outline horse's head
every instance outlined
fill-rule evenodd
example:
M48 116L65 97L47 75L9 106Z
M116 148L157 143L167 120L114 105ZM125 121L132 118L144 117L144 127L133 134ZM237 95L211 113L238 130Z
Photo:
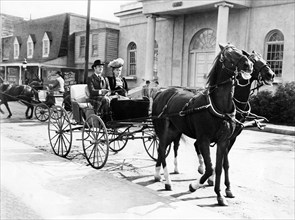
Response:
M256 80L260 83L264 83L268 85L272 85L272 83L274 80L275 73L272 71L270 67L267 63L262 57L261 55L253 50L251 55L248 56L251 61L253 62L254 66L254 70L252 74L252 79L250 80Z
M222 68L226 69L229 72L231 72L233 77L241 77L246 80L251 78L251 75L253 70L253 66L252 62L248 59L247 55L249 55L244 51L239 49L234 46L229 44L225 46L219 44L221 51L219 60L222 64Z

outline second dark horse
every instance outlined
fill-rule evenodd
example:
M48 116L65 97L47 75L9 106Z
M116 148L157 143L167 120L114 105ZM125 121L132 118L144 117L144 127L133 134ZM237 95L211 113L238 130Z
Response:
M175 89L169 89L162 92L157 95L153 103L152 113L154 118L153 122L156 133L159 139L158 160L157 158L155 180L160 180L160 167L162 164L164 171L164 176L166 181L165 188L171 191L171 183L166 165L165 154L167 146L179 138L183 134L197 140L199 148L204 159L206 170L204 174L199 181L190 184L190 191L194 191L202 186L203 183L211 176L213 171L210 153L210 143L217 142L217 156L215 170L216 174L214 191L217 195L217 200L219 205L227 205L227 202L220 191L220 180L222 169L227 163L223 162L228 160L227 149L229 143L229 139L235 129L236 124L235 117L235 107L233 101L233 89L236 78L250 79L253 68L253 64L247 57L244 52L232 45L220 46L221 51L216 58L208 77L208 88L206 96L194 96L192 93ZM230 193L230 184L228 181L226 190Z
M7 118L10 118L12 115L11 111L9 107L8 102L13 101L18 101L22 103L27 106L27 109L25 113L27 119L31 119L33 115L34 104L39 103L38 94L36 90L31 87L27 85L4 84L3 84L1 84L0 87L0 105L3 104L5 105L7 109L9 114ZM0 106L0 111L2 114L4 113ZM31 110L30 114L29 115L29 110Z

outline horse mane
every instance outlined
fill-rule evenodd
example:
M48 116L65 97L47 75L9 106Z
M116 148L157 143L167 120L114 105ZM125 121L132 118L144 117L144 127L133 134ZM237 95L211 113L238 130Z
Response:
M219 62L221 55L222 51L220 51L216 57L213 62L213 64L207 78L207 82L206 85L211 86L215 84L216 80L216 76L218 72L217 70L220 68L220 60Z

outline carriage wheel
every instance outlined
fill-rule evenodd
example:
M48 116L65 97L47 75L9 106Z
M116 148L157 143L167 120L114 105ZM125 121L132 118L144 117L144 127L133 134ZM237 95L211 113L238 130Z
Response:
M117 152L121 151L126 145L128 141L128 140L124 134L126 131L127 133L126 129L114 128L116 129L112 129L110 133L108 139L109 137L109 146L112 151Z
M48 120L49 116L50 113L49 108L46 104L42 103L40 104L39 104L35 107L34 112L35 116L39 121L44 122Z
M144 136L142 140L143 140L144 147L149 156L155 161L157 161L158 156L159 140L155 133L154 129L152 128L148 128L143 131L143 136ZM171 148L171 144L167 147L165 156L166 158L169 154Z
M59 120L65 115L63 114L64 112L67 113L63 107L58 105L56 105L50 108L50 118L53 120ZM68 118L70 117L67 114Z
M83 127L82 134L82 143L85 156L88 162L93 168L98 169L102 168L105 164L108 158L109 150L109 148L108 133L105 125L101 118L94 114L91 114L86 120Z
M51 146L55 154L60 156L62 157L66 157L70 151L72 143L72 134L71 125L68 114L66 112L62 107L58 106L53 106L50 111L48 126L48 133Z

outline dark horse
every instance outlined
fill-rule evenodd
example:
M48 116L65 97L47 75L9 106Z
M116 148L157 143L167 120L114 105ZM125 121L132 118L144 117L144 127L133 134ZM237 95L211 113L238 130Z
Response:
M235 86L234 95L234 102L236 106L237 112L236 117L239 122L236 127L235 131L230 140L230 144L228 149L228 153L232 147L235 142L237 137L242 131L245 126L240 123L244 123L247 120L264 118L251 113L251 107L249 102L249 98L252 91L264 85L272 85L274 78L275 74L267 63L262 57L262 56L254 51L248 57L253 63L254 69L250 80L240 80L238 84ZM195 142L195 148L198 155L199 161L199 167L198 169L199 173L203 174L204 166L203 160L199 149ZM257 87L251 88L251 86L254 81L257 81ZM175 155L177 155L177 146L173 148L176 150ZM228 174L226 172L224 177L228 178ZM214 180L210 177L211 181ZM209 183L210 185L213 183Z
M246 125L242 124L250 119L249 124L251 127L253 124L251 120L256 119L263 119L263 117L251 113L251 107L249 103L249 98L253 90L255 90L264 85L272 85L273 80L275 75L267 63L262 57L261 55L253 51L251 55L248 55L248 58L252 61L254 69L252 74L251 79L246 80L240 79L235 86L234 91L234 104L235 102L237 112L236 117L240 123L237 123L235 130L233 134L230 139L230 144L228 148L228 152L230 151L236 139ZM195 149L198 155L199 163L198 171L200 174L204 174L204 163L203 158L196 142L195 143ZM178 168L177 157L178 153L179 141L174 141L174 172L179 174ZM208 180L208 185L213 185L214 179L214 174ZM252 89L251 90L251 86L254 81L257 81L257 86ZM226 196L233 198L234 195L228 192ZM228 173L226 169L225 172L225 178L229 179ZM259 127L259 124L255 125Z
M174 88L168 89L158 94L155 98L152 109L153 121L155 132L159 139L158 157L156 165L155 181L160 180L160 167L162 163L164 171L164 175L166 182L165 186L166 190L171 190L171 183L166 165L165 156L167 146L176 140L178 141L183 133L184 134L196 140L205 162L206 170L204 174L199 181L190 184L190 191L194 191L202 186L203 183L212 175L213 171L210 153L210 143L217 142L216 177L215 191L219 205L226 205L227 203L224 197L220 192L220 180L222 168L228 169L227 164L228 164L227 149L231 135L235 129L236 123L235 116L236 110L233 101L233 92L234 84L237 78L242 77L246 79L250 79L253 68L253 64L247 57L244 52L231 45L221 46L220 44L221 51L217 56L208 77L207 85L208 89L203 93L196 95L187 91L180 91ZM230 183L226 181L227 191L230 191Z
M5 84L1 84L0 87L0 105L3 104L5 105L9 113L8 117L6 118L10 118L12 115L11 111L8 104L9 101L18 101L26 105L27 109L25 114L27 119L31 119L33 115L34 104L38 103L40 102L38 98L38 92L30 86L26 85ZM0 106L0 111L3 115L4 113ZM31 111L30 116L28 113L30 109Z

